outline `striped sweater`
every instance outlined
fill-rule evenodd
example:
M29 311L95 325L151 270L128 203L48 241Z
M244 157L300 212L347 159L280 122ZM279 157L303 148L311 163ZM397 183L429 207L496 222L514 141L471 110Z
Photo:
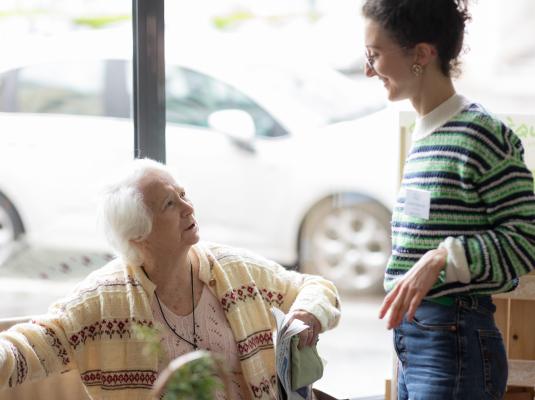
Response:
M385 278L385 290L390 291L397 280L405 274L425 252L437 248L448 236L460 240L465 254L470 276L469 282L447 281L443 270L437 282L429 292L428 297L459 294L491 294L513 290L518 283L518 277L535 268L535 198L533 190L533 177L523 162L523 148L519 138L506 126L488 113L480 105L472 103L428 135L414 142L405 163L402 184L392 219L392 254L387 267ZM427 191L430 196L429 218L405 212L406 194L413 189Z

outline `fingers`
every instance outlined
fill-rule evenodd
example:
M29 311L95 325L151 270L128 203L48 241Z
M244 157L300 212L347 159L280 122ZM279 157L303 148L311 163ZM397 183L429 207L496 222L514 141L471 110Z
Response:
M414 318L417 309L421 303L423 298L422 296L415 296L410 303L410 305L407 312L407 321L412 322Z
M399 284L394 287L390 293L388 293L383 302L380 309L379 314L379 319L383 319L386 314L395 300L397 296L400 286Z
M299 318L296 318L296 314L294 313L289 319L286 325L289 326L292 322L294 320Z
M390 313L387 323L387 329L391 329L400 325L404 316L411 304L413 298L416 294L415 290L405 280L401 280L385 298L379 312L379 318L383 318L389 311Z
M407 299L407 294L405 290L399 290L395 300L391 307L390 314L387 325L387 329L391 329L397 327L401 322L405 313L406 309Z
M317 340L317 335L312 327L310 327L306 329L299 333L299 343L298 348L301 349L305 347L311 346L315 344Z
M389 294L385 298L379 312L379 318L383 318L389 311L390 313L387 324L387 328L390 329L397 327L402 321L405 313L409 322L413 320L416 310L423 299L436 282L441 271L444 267L444 263L447 256L442 250L430 250L424 254L395 286Z
M398 327L401 323L405 314L406 318L409 322L412 322L418 307L421 303L424 296L419 293L411 293L407 291L402 291L402 296L398 298L392 307L391 315L390 316L387 327L388 329L392 329Z
M298 319L304 322L308 327L308 328L299 333L299 344L298 348L301 349L301 348L314 345L318 340L318 336L321 330L321 324L317 318L312 314L306 311L302 310L295 310L290 320Z
M303 348L304 342L305 344L308 339L308 329L306 329L299 333L299 342L298 347L299 349Z

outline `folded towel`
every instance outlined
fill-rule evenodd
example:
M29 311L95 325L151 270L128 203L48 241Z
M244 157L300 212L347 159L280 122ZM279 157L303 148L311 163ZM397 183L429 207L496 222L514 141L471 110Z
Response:
M298 389L309 385L320 379L323 374L323 363L317 352L316 345L298 349L299 337L296 335L291 338L291 368L292 366L291 387L292 391L296 391Z

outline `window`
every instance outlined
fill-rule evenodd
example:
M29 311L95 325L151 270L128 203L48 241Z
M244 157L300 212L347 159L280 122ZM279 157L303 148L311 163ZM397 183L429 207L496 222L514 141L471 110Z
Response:
M124 62L112 60L107 62L102 61L86 62L66 62L46 64L31 66L8 72L2 76L0 87L2 94L2 111L7 111L29 113L44 113L125 117L129 117L129 109L126 96Z
M11 112L16 111L15 100L15 89L16 75L16 71L9 71L0 75L0 111L7 112Z
M229 85L204 74L183 67L172 67L167 70L166 74L167 118L168 122L198 126L207 128L209 115L215 111L227 109L238 109L248 112L252 117L255 123L257 136L266 137L275 137L287 135L287 131L266 111L244 94Z

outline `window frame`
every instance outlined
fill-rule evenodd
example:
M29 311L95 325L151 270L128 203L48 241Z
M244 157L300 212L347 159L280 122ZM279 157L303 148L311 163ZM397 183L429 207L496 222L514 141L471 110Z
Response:
M164 0L133 0L132 6L133 36L133 110L134 132L134 158L149 158L166 163L165 132L166 121L165 108L165 71L164 20Z

